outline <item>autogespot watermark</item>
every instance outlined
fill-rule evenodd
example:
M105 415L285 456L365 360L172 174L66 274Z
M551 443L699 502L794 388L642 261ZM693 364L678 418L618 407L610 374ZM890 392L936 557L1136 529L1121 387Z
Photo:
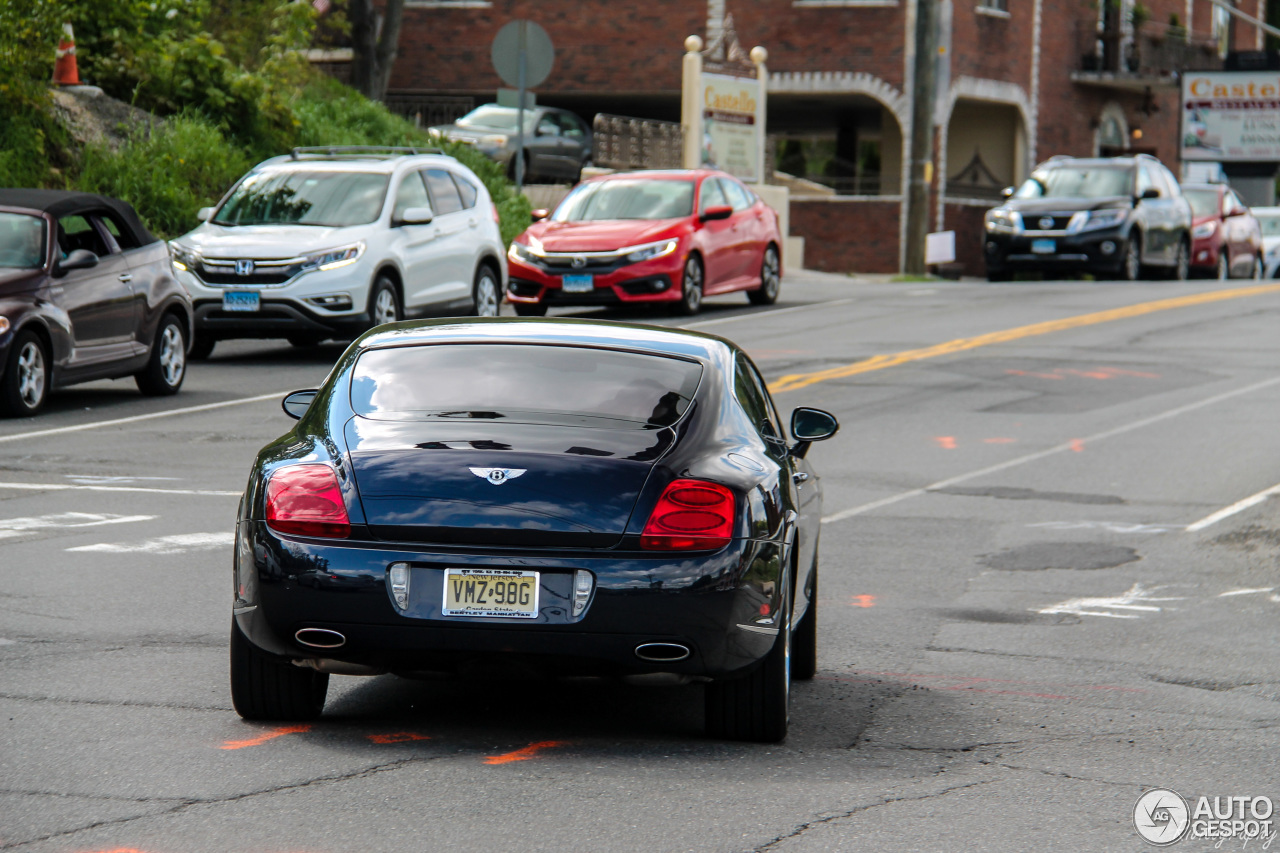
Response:
M1144 840L1155 846L1169 846L1185 839L1215 842L1215 848L1221 848L1227 841L1240 841L1246 849L1251 842L1256 842L1260 849L1269 849L1279 833L1272 818L1274 809L1272 800L1265 796L1203 796L1196 798L1193 808L1181 795L1169 789L1153 789L1144 793L1135 804L1133 814L1134 826Z

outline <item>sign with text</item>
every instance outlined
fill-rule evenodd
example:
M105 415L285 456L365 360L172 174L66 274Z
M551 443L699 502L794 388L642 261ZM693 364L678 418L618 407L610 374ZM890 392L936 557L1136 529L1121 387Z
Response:
M1260 161L1280 161L1280 72L1192 72L1188 71L1182 76L1182 134L1181 157L1183 161L1200 160L1223 162Z
M757 109L761 96L759 79L706 73L701 77L703 102L703 164L723 170L746 182L758 182L759 152L764 144L764 128L757 123Z

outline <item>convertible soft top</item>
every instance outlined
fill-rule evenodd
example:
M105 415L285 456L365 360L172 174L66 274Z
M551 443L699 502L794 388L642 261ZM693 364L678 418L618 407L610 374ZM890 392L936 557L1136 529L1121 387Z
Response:
M134 209L128 203L109 197L96 194L72 191L33 189L0 189L0 207L20 208L45 212L56 219L66 215L104 209L117 215L122 225L133 233L139 246L155 243L159 239L151 234L142 223Z

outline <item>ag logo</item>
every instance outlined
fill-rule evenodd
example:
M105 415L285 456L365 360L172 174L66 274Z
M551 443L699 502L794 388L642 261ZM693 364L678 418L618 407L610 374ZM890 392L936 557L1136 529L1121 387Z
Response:
M526 473L527 469L482 468L478 467L472 467L468 469L476 476L486 480L493 485L500 485L511 479L515 479Z
M1168 846L1182 839L1188 828L1190 811L1185 800L1177 793L1168 789L1153 789L1143 794L1135 804L1133 818L1135 828L1144 840L1156 846Z

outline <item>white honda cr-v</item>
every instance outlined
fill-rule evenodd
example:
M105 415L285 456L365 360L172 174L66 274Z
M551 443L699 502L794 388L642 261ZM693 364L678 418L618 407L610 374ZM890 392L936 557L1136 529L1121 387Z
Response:
M219 339L284 337L296 345L311 345L328 338L351 338L376 325L406 318L462 313L497 316L508 273L496 207L476 174L450 156L411 149L332 147L299 149L257 165L230 190L217 207L200 210L201 225L169 244L173 267L192 297L196 316L192 357L207 357Z

